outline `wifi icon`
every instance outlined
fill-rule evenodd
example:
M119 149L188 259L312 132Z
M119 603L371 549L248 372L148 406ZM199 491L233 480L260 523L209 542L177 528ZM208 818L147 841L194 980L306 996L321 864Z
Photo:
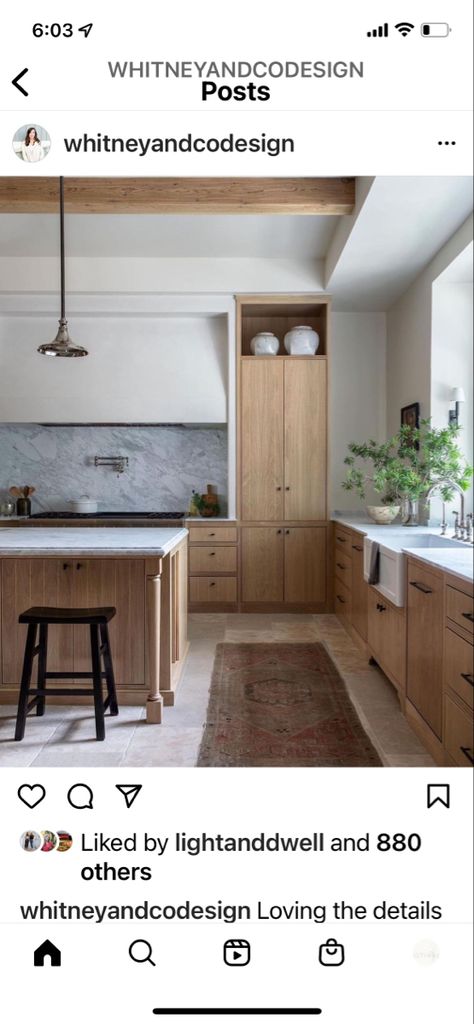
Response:
M395 25L395 29L398 30L401 35L405 37L413 30L415 26L411 23L407 22L401 22Z

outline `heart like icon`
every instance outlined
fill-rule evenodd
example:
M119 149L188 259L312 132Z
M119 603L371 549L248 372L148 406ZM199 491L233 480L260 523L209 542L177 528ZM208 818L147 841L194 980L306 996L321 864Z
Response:
M46 790L41 784L31 785L25 784L20 786L17 794L20 800L27 806L32 809L42 802L46 795Z

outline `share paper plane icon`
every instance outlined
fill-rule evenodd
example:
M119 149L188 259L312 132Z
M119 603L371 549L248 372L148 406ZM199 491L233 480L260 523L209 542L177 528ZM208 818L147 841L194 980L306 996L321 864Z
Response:
M142 788L142 784L132 785L118 785L117 783L116 787L122 794L124 796L127 808L131 807L139 793Z

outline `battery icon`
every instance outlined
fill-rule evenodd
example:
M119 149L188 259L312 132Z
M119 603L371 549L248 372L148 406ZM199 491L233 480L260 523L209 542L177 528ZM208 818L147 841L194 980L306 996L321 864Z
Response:
M448 23L423 23L421 26L421 33L423 37L434 38L440 38L447 37L451 31L451 29Z

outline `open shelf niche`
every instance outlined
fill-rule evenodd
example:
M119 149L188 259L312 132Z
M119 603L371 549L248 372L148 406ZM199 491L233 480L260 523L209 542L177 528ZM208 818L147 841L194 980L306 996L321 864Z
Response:
M328 335L328 314L329 296L268 295L270 296L253 296L238 297L238 323L240 327L238 334L239 355L243 357L262 358L267 359L285 357L289 358L284 346L284 336L293 327L303 325L311 326L318 334L320 341L316 356L308 358L326 357L327 353ZM250 342L255 335L263 331L271 332L279 339L280 349L277 356L252 357ZM303 358L300 356L291 358Z

